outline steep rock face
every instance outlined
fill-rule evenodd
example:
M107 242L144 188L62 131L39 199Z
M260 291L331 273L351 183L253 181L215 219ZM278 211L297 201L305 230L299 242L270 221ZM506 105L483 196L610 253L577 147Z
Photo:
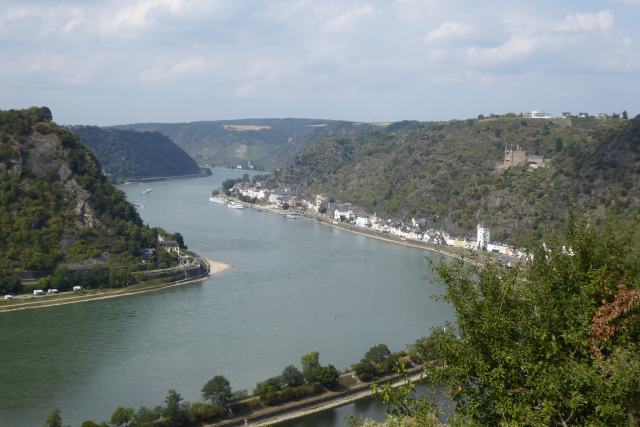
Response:
M108 262L113 257L128 257L137 255L141 248L154 245L155 232L144 226L134 207L126 201L123 193L113 187L102 174L102 167L93 155L68 131L51 122L50 112L45 108L32 108L27 110L0 111L0 227L3 231L0 236L0 271L33 271L50 270L60 263L91 264Z

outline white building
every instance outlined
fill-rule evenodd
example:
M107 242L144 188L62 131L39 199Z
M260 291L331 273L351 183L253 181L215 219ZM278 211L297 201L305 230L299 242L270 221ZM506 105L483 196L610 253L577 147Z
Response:
M487 246L490 241L490 229L486 225L482 224L477 224L477 236L476 240L478 249L482 249L486 250Z
M513 251L512 248L507 245L495 242L491 242L493 243L488 243L486 249L489 252L498 253L504 255L512 255Z
M341 208L345 210L338 209L334 209L334 220L353 220L355 217L353 210L349 209Z
M278 192L274 192L269 195L269 199L268 199L270 203L278 203L276 202L281 201L283 202L288 201L291 199L291 195L287 193Z
M550 119L552 118L550 114L545 112L533 110L529 112L524 112L522 113L523 117L527 118L536 119Z
M361 214L359 214L356 218L356 225L358 226L365 227L369 227L371 226L371 222L368 216Z

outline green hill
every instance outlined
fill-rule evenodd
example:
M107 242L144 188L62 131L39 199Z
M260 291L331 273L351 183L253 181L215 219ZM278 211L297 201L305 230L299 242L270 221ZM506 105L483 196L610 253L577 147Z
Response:
M492 228L492 239L524 245L561 223L570 207L598 219L604 217L605 212L627 216L638 212L640 203L640 117L633 120L604 120L584 119L562 120L526 120L518 118L429 123L406 122L392 125L385 129L351 138L326 138L315 141L297 153L285 168L275 175L276 184L296 186L301 193L333 193L338 200L349 201L379 214L404 218L425 218L427 227L441 228L456 234L473 234L477 222L485 222ZM547 167L534 170L524 166L513 167L505 171L496 171L496 164L503 161L505 147L516 143L529 153L543 155L547 160Z
M126 201L124 193L114 188L103 175L101 166L92 153L68 131L52 122L49 108L33 108L24 110L0 111L0 230L0 274L30 271L51 271L57 266L96 266L129 259L138 255L142 248L156 245L156 231L144 226L134 207Z
M200 173L200 168L191 157L164 135L158 132L141 132L91 126L75 126L70 129L75 136L93 152L108 174L115 179L122 178L141 178L189 175Z
M119 126L116 128L143 131L157 131L167 136L201 164L236 168L237 164L245 168L252 164L256 170L271 170L284 166L289 158L303 147L314 140L322 137L345 136L357 135L370 131L376 127L366 124L340 121L286 118L287 119L250 119L223 121L207 121L184 123L144 123Z

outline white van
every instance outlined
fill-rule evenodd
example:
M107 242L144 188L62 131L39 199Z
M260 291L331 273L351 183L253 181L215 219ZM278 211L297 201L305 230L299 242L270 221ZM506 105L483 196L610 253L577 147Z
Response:
M58 289L48 289L47 293L50 294L56 294L58 293Z
M9 300L13 299L13 296L9 294L5 295L4 296L4 300Z
M42 290L34 290L33 293L34 296L37 296L44 295L44 291Z
M80 286L76 285L77 286L73 286L72 290L76 292L81 291L84 289Z

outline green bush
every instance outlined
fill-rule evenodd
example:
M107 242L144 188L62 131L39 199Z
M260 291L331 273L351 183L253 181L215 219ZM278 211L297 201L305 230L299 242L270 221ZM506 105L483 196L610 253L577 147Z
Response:
M226 413L224 406L217 404L213 404L207 403L200 402L191 404L189 411L189 418L194 421L210 421L215 419L224 417Z

